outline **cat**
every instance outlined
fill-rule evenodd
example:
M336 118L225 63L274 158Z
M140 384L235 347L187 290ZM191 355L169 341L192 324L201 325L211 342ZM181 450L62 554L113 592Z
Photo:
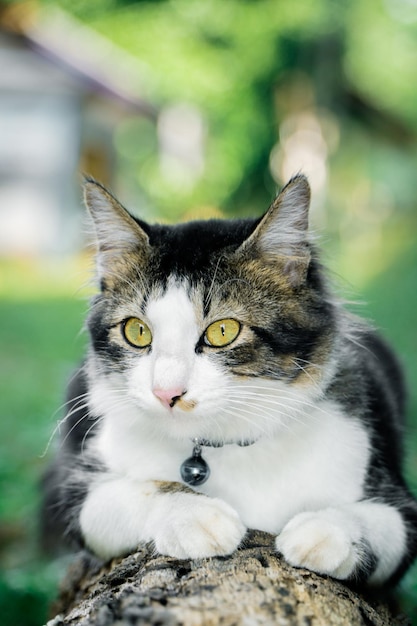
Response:
M379 585L397 583L417 553L417 505L401 474L405 394L402 372L390 349L368 324L347 311L333 295L308 232L310 189L305 175L292 177L261 218L198 221L175 225L150 225L132 216L101 184L87 177L84 197L96 231L99 292L93 299L87 321L90 343L87 356L68 388L68 410L60 426L62 435L57 455L45 477L44 529L47 536L57 531L106 560L133 552L141 542L153 542L157 553L183 559L229 555L237 549L249 527L274 533L276 549L288 563L339 579Z

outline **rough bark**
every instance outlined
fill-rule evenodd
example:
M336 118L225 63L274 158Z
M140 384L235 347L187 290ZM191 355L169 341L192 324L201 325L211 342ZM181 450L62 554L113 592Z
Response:
M59 614L48 622L48 626L143 626L251 626L264 625L297 626L405 626L410 624L409 620L380 599L359 593L339 582L304 570L290 567L272 549L273 538L265 533L251 532L244 544L233 556L191 561L183 561L155 555L151 545L143 546L135 553L123 559L116 560L103 567L86 555L82 555L73 565L65 579L60 598L55 608Z

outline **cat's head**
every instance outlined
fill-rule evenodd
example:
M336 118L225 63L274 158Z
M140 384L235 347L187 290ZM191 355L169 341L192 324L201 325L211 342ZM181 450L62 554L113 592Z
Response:
M305 177L299 174L286 185L264 216L258 219L198 221L175 225L150 225L131 216L107 190L93 180L87 180L85 186L86 202L94 223L97 240L97 269L101 292L93 301L88 323L91 339L89 370L93 411L115 420L127 420L132 427L148 428L178 439L199 437L217 441L245 441L288 427L289 421L308 411L308 403L319 394L328 365L334 336L334 313L325 291L319 266L308 238L309 185Z

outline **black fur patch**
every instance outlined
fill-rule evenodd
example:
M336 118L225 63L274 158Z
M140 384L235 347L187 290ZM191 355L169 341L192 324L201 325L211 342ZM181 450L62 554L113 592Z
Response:
M192 282L196 280L205 282L206 277L210 283L211 276L207 276L207 270L215 264L219 256L228 254L237 249L255 228L259 220L212 220L201 222L197 221L173 226L167 226L155 225L147 227L151 245L155 251L155 255L152 260L151 270L153 270L155 279L165 283L169 276L174 275L187 278Z

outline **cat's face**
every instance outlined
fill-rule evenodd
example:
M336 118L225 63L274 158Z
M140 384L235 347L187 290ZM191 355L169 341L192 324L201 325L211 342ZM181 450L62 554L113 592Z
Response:
M330 305L326 300L317 265L306 238L308 187L304 178L298 177L290 183L261 220L198 222L174 226L151 226L135 220L100 186L92 182L87 183L87 203L95 221L98 240L98 266L102 290L93 305L89 320L92 348L89 366L92 402L98 414L129 423L129 427L149 430L178 439L202 438L220 442L253 440L296 422L300 412L305 413L309 401L319 393L330 357L334 325Z

